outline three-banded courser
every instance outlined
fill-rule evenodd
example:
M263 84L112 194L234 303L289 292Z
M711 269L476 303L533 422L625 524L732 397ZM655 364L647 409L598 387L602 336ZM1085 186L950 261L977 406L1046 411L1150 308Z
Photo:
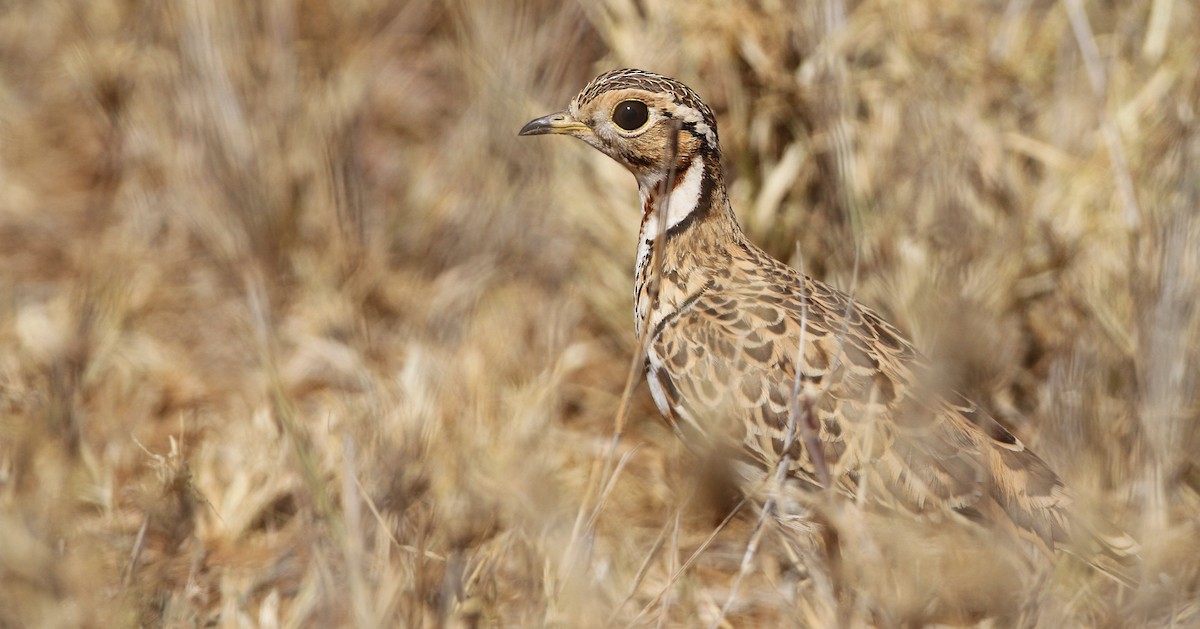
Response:
M1070 498L1056 474L1023 443L969 400L930 384L927 362L891 324L844 293L795 271L750 242L737 223L725 186L715 115L692 89L673 79L642 70L624 69L604 73L587 85L564 111L532 120L521 129L520 135L561 134L579 138L625 166L637 179L643 209L636 265L636 328L639 338L645 333L647 379L657 405L676 433L697 450L737 444L728 460L740 488L749 494L761 490L779 469L787 490L779 505L783 516L804 514L803 496L827 486L858 501L865 511L912 522L957 523L986 540L1007 540L1046 560L1071 535Z

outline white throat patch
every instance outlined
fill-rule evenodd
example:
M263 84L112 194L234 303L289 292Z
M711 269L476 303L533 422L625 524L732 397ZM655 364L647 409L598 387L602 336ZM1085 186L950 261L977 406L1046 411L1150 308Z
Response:
M664 233L684 220L696 209L699 202L704 165L703 159L697 155L692 161L679 184L669 195L669 202L666 208L666 223ZM639 235L635 276L640 277L650 260L652 244L659 234L660 207L654 207L642 223ZM643 208L649 200L650 188L639 187ZM639 334L645 313L638 312L637 317Z
M699 202L704 165L702 157L696 156L692 161L679 184L672 190L667 199L660 200L658 206L653 208L643 222L640 231L640 238L643 242L647 240L653 241L659 233L659 221L663 214L662 210L666 210L666 222L665 229L668 230L680 223L696 208ZM646 204L651 191L646 188L640 188L640 194L643 208Z

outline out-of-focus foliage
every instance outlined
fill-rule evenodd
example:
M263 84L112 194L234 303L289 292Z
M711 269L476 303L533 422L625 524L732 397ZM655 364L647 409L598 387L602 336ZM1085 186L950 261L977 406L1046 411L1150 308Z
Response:
M516 138L524 121L560 108L598 71L641 66L685 80L717 111L735 207L752 238L807 272L849 290L911 334L967 392L1021 435L1068 481L1085 512L1100 514L1143 540L1142 588L1117 597L1102 576L1061 569L1009 614L1036 626L1198 623L1200 295L1200 13L1192 2L901 1L727 2L488 0L214 1L16 0L0 11L0 626L707 626L729 597L756 515L745 508L683 569L728 511L727 501L703 499L702 471L660 423L644 389L638 389L611 486L599 486L632 353L632 265L639 208L631 176L577 141ZM734 626L857 625L900 621L913 602L866 596L827 573L804 579L767 535L726 616ZM970 586L922 573L934 589Z

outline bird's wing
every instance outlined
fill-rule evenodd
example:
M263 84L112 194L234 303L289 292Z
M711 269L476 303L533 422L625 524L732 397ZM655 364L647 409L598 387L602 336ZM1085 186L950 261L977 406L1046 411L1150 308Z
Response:
M697 296L687 307L664 321L650 348L649 377L659 405L684 433L694 432L742 441L746 453L765 470L773 469L787 447L791 476L816 484L823 475L806 449L799 429L789 441L789 409L796 391L798 418L809 422L834 485L868 504L935 517L948 512L1011 529L1046 551L1067 536L1066 508L1070 500L1057 476L1006 429L961 396L945 397L917 384L923 360L893 327L846 295L780 266L772 272L782 275L759 282L714 287Z

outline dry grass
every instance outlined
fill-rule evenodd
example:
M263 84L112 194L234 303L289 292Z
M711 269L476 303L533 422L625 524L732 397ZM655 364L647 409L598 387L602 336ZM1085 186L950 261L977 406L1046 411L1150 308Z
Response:
M752 237L786 260L798 244L806 271L852 290L912 335L960 380L957 384L1033 444L1092 508L1143 539L1143 588L1119 598L1098 577L1062 570L1045 589L1024 596L1013 618L1031 626L1200 625L1200 399L1200 77L1200 14L1192 2L905 1L728 3L360 0L350 2L30 0L9 3L0 15L0 626L707 626L726 603L756 516L745 508L688 564L728 510L696 489L697 467L659 422L643 388L638 391L611 485L599 482L632 349L631 274L637 211L632 177L580 143L516 138L525 120L560 108L597 71L630 64L677 76L694 86L718 112L735 205ZM729 626L887 623L893 601L859 595L818 568L800 586L788 559L767 535L729 609Z

